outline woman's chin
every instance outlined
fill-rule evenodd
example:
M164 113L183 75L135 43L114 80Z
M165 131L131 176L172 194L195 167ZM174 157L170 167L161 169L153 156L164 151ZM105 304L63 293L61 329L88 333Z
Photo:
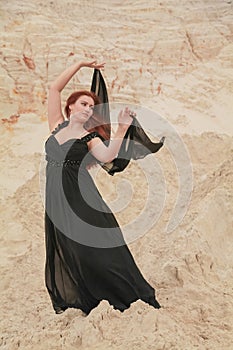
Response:
M84 123L88 121L90 118L90 117L85 115L81 115L80 117L80 114L77 118L73 118L73 120L80 123Z

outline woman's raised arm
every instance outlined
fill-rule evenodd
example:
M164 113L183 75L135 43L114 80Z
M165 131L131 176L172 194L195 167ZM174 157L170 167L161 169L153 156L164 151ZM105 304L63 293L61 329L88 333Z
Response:
M58 123L64 122L64 116L62 112L61 101L61 92L77 71L78 71L83 67L87 67L99 69L104 68L104 63L98 65L96 61L90 62L82 62L76 63L69 67L59 75L55 81L51 83L49 90L48 101L48 119L49 127L50 131L54 130Z
M101 162L105 163L110 162L116 157L119 151L125 134L128 128L131 124L133 120L132 116L135 116L135 113L132 111L127 107L123 110L121 110L118 116L118 127L114 136L110 141L107 147L99 138L93 138L89 143L89 148L92 154L95 158Z

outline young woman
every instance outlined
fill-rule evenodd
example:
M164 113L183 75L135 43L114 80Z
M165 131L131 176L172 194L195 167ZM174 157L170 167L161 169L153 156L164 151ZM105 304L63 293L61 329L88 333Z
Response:
M140 272L125 242L119 226L112 212L103 199L88 171L88 167L95 162L109 163L118 155L124 136L136 114L127 107L119 113L117 130L110 141L110 130L108 125L100 124L102 118L96 111L96 107L99 103L98 97L94 93L87 91L74 92L67 100L65 111L67 119L63 116L61 105L61 92L76 72L83 67L99 69L104 68L104 63L100 64L94 61L77 63L66 69L50 86L48 102L48 121L51 134L45 145L47 163L46 172L46 199L45 222L46 244L46 259L45 274L46 284L55 312L60 313L70 307L81 309L86 315L98 305L101 300L106 300L116 309L123 311L128 308L132 302L140 299L156 308L160 308L160 304L156 301L154 288L148 284ZM107 145L104 140L109 140Z

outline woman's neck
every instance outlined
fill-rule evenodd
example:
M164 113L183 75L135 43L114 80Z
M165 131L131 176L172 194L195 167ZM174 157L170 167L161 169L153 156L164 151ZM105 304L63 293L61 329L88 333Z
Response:
M84 124L82 123L76 122L72 122L74 121L70 120L68 125L67 127L69 130L78 134L79 132L79 134L84 132L87 130L84 128Z

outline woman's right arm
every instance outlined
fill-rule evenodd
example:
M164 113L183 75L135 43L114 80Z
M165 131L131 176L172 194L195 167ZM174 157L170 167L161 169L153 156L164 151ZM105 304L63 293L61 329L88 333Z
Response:
M75 64L69 67L59 75L57 79L53 82L51 84L49 89L48 102L48 118L49 128L51 132L52 132L57 125L58 124L63 122L64 120L64 116L62 112L61 101L61 93L64 88L73 76L81 67L81 63L75 63Z
M99 69L104 67L104 63L98 65L95 60L91 62L84 62L76 63L69 67L59 75L55 81L51 83L49 90L48 101L48 118L49 128L51 132L53 131L56 126L64 121L64 116L62 112L61 101L61 92L77 71L78 71L83 67L87 67Z

